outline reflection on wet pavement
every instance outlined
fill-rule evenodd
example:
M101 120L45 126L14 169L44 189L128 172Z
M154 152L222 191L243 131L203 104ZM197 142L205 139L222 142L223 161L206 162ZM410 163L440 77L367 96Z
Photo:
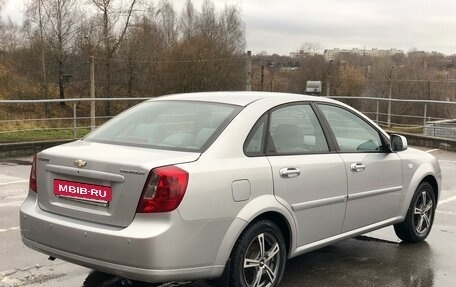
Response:
M425 242L417 244L406 244L365 236L359 236L292 259L288 261L284 277L281 286L326 286L330 287L353 286L401 286L405 287L426 286L434 286L434 269L432 248ZM93 272L87 277L102 278L106 281L94 280L91 286L87 279L84 287L105 286L170 287L174 286L201 287L215 286L207 282L202 281L192 282L175 282L157 285L133 282L126 280L122 281L120 278L98 272Z

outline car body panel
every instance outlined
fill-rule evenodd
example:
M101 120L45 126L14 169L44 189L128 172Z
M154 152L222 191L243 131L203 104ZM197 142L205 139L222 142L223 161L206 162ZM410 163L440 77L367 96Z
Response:
M65 215L74 218L116 226L128 226L135 216L137 205L147 178L151 169L160 166L193 161L197 160L200 154L196 153L156 150L134 147L129 147L83 141L77 141L48 149L38 154L37 166L38 196L40 208L49 212ZM86 183L112 187L112 201L106 206L71 200L54 195L53 183L55 179ZM83 167L75 166L75 160L84 160L87 164Z
M228 219L190 221L183 221L178 212L154 214L137 214L134 221L126 228L113 227L105 224L92 223L82 220L54 214L44 211L39 207L36 195L30 193L23 206L28 212L21 212L21 233L28 246L44 251L48 251L49 255L59 257L60 252L66 254L64 258L81 265L104 270L110 264L118 266L118 270L110 270L110 272L121 275L130 270L137 270L141 272L133 277L139 280L153 281L157 282L163 279L170 280L174 279L161 276L156 278L142 278L150 272L181 270L189 269L189 273L181 279L192 279L191 270L195 268L204 268L213 272L213 268L217 269L214 263L226 230L234 220ZM92 264L99 261L98 265Z
M272 156L268 157L272 167L274 183L274 194L291 205L292 211L296 215L298 228L297 241L298 246L311 243L322 239L340 234L346 209L347 183L346 173L344 167L344 163L338 154L308 154L310 155L288 156ZM286 168L296 168L300 170L300 175L290 178L282 177L279 171Z
M409 147L408 149L397 153L402 161L403 170L404 186L405 191L402 196L399 214L404 217L406 214L414 193L420 183L428 176L432 177L435 181L437 185L436 194L436 200L440 200L442 173L437 159L431 154Z
M441 172L437 161L431 155L411 148L398 152L348 154L332 150L328 153L293 156L246 156L243 149L245 140L258 119L274 107L291 103L330 103L350 110L379 131L388 146L389 135L365 116L346 105L327 98L287 94L255 92L220 92L177 95L156 98L149 101L203 101L239 105L243 108L203 153L162 150L79 141L46 150L38 154L37 172L38 192L30 191L20 211L21 236L25 244L46 254L98 270L137 280L156 282L217 277L221 275L238 238L251 223L271 214L282 219L281 228L288 231L288 258L293 257L359 234L400 222L404 219L413 194L420 182L427 176L435 177L438 199L441 181ZM189 173L189 178L186 192L178 208L170 213L136 214L136 207L150 169L173 164ZM110 184L113 188L113 202L107 207L55 198L50 187L52 180L56 178L98 184ZM282 179L277 172L284 167L299 166L302 172L299 178ZM351 164L360 161L366 163L368 172L356 174L350 171ZM87 161L84 167L75 166L75 160Z
M348 194L347 209L343 228L341 232L345 232L375 223L396 216L399 210L401 195L403 193L402 166L400 159L396 153L388 153L345 153L339 154L345 163L348 181ZM365 170L355 171L351 168L352 164L364 164Z

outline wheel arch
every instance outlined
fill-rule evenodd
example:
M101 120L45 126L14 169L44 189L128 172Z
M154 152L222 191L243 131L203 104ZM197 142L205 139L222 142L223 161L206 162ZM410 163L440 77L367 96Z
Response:
M236 242L246 229L257 222L263 220L269 220L275 223L281 231L284 238L287 250L287 257L289 257L296 244L295 241L296 227L294 223L294 219L290 212L282 205L277 201L273 195L269 195L260 197L250 202L241 210L231 226L228 228L216 258L216 264L225 265L229 259ZM265 206L266 208L259 210L254 209L255 206Z
M437 181L435 177L434 176L429 174L430 175L425 176L420 183L421 184L422 182L426 182L430 184L432 186L434 195L437 203L439 199L439 186Z
M268 220L276 224L279 229L280 229L285 241L287 255L289 255L291 250L292 245L292 233L290 225L286 218L280 213L275 211L268 211L264 213L263 213L258 216L245 227L243 231L247 229L250 226L262 220Z
M430 164L423 164L416 170L412 178L408 187L407 193L405 194L405 198L402 205L400 215L405 218L407 211L409 207L414 194L419 185L423 182L428 182L433 187L435 196L436 196L436 201L438 202L440 190L440 181L436 172Z

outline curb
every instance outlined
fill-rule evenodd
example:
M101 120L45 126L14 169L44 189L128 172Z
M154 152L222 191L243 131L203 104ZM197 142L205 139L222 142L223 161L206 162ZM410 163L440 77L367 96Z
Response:
M9 143L0 143L0 158L4 158L33 155L38 152L51 147L62 144L70 142L75 141L75 139L64 139L62 140L55 140L37 141L31 142Z

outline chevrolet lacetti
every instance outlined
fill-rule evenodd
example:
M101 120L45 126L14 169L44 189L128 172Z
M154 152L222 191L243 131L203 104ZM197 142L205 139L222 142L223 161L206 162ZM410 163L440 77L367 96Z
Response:
M132 280L151 282L219 278L217 282L229 286L279 286L287 259L336 242L393 224L399 238L406 242L423 241L431 231L441 183L441 171L437 160L429 154L407 147L407 140L399 135L389 135L368 118L347 105L331 99L299 95L256 92L220 92L173 95L152 99L123 112L82 139L42 151L35 156L31 170L29 194L20 211L21 238L27 246L53 257Z

